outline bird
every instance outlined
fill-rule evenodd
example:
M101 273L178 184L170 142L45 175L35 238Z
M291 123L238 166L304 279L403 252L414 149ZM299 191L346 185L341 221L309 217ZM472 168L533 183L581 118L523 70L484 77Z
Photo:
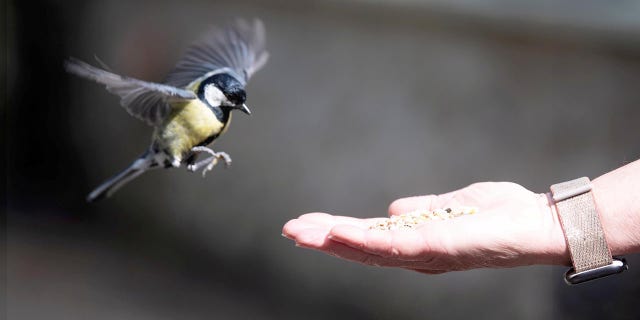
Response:
M70 73L105 85L108 91L120 97L120 103L129 114L153 127L152 142L145 152L123 171L102 183L87 196L86 201L92 202L109 197L127 183L149 170L159 168L177 168L184 164L191 173L202 169L203 178L221 159L227 167L231 162L231 157L225 152L215 151L208 147L228 129L232 116L231 112L236 109L250 116L251 112L245 102L247 98L245 88L250 77L265 65L269 57L265 47L266 42L265 29L261 19L250 21L238 19L224 28L212 27L189 46L162 83L149 82L114 73L96 57L102 68L96 67L73 57L64 60L64 68ZM207 158L197 161L198 154L208 154Z

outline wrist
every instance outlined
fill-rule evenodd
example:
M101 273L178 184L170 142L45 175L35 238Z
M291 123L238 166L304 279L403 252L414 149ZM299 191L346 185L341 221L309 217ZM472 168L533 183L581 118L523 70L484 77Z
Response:
M593 181L593 193L595 205L599 215L606 239L609 245L612 255L621 255L640 251L640 235L636 230L640 230L640 215L637 208L637 200L628 197L629 189L617 190L619 189L611 186L625 183L623 181L614 181L624 177L613 177L609 175L605 175L598 178Z
M549 247L547 248L549 264L559 265L563 265L567 266L571 265L571 260L569 250L564 236L564 232L561 225L560 218L551 193L547 191L547 193L540 194L542 214L548 217L551 222L549 226L548 235L549 233Z
M595 202L592 183L586 176L571 180L554 184L550 187L553 200L564 234L571 258L572 266L565 274L565 283L573 285L623 272L628 266L623 258L612 257L610 246L606 240L606 236Z

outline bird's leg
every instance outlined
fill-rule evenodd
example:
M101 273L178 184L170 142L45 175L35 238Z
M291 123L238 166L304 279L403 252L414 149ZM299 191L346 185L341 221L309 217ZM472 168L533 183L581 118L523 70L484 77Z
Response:
M194 172L198 170L202 167L206 165L202 172L203 178L209 170L210 172L220 159L224 161L226 166L230 166L232 161L230 157L227 153L223 152L215 152L209 148L202 146L196 146L191 149L191 152L198 153L207 153L211 155L211 156L205 159L189 165L187 166L187 170Z

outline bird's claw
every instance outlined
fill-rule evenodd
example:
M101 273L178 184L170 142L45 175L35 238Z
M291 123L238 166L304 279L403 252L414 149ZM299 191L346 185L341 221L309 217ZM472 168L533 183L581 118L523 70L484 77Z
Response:
M230 156L225 152L215 152L209 148L203 147L195 147L190 150L193 152L203 152L211 154L211 157L197 162L197 163L187 165L187 171L194 172L206 165L207 166L201 171L204 178L207 172L212 170L215 165L217 164L220 159L224 161L226 167L230 166L232 161Z
M210 158L211 160L207 166L202 170L202 176L205 177L207 172L212 170L215 165L217 164L219 159L223 160L225 164L225 167L229 167L231 164L231 159L229 155L227 153L223 152L217 152L214 156ZM206 159L205 161L209 160L210 159Z

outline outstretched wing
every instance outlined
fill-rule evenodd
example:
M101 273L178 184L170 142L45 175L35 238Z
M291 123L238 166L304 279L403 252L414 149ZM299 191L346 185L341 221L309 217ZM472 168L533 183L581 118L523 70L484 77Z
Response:
M181 89L167 85L147 82L136 79L115 74L88 64L73 58L65 61L65 69L69 72L82 77L87 78L102 84L106 85L107 90L121 97L121 105L133 116L144 121L148 124L154 126L159 125L168 114L171 108L169 101L176 100L189 100L198 98L192 91Z
M265 64L269 56L265 48L265 29L261 21L256 19L252 23L239 19L235 23L224 29L213 28L208 31L200 41L196 42L189 47L182 58L177 64L175 68L168 76L165 83L176 87L186 87L195 80L213 72L227 68L244 86L251 76Z

